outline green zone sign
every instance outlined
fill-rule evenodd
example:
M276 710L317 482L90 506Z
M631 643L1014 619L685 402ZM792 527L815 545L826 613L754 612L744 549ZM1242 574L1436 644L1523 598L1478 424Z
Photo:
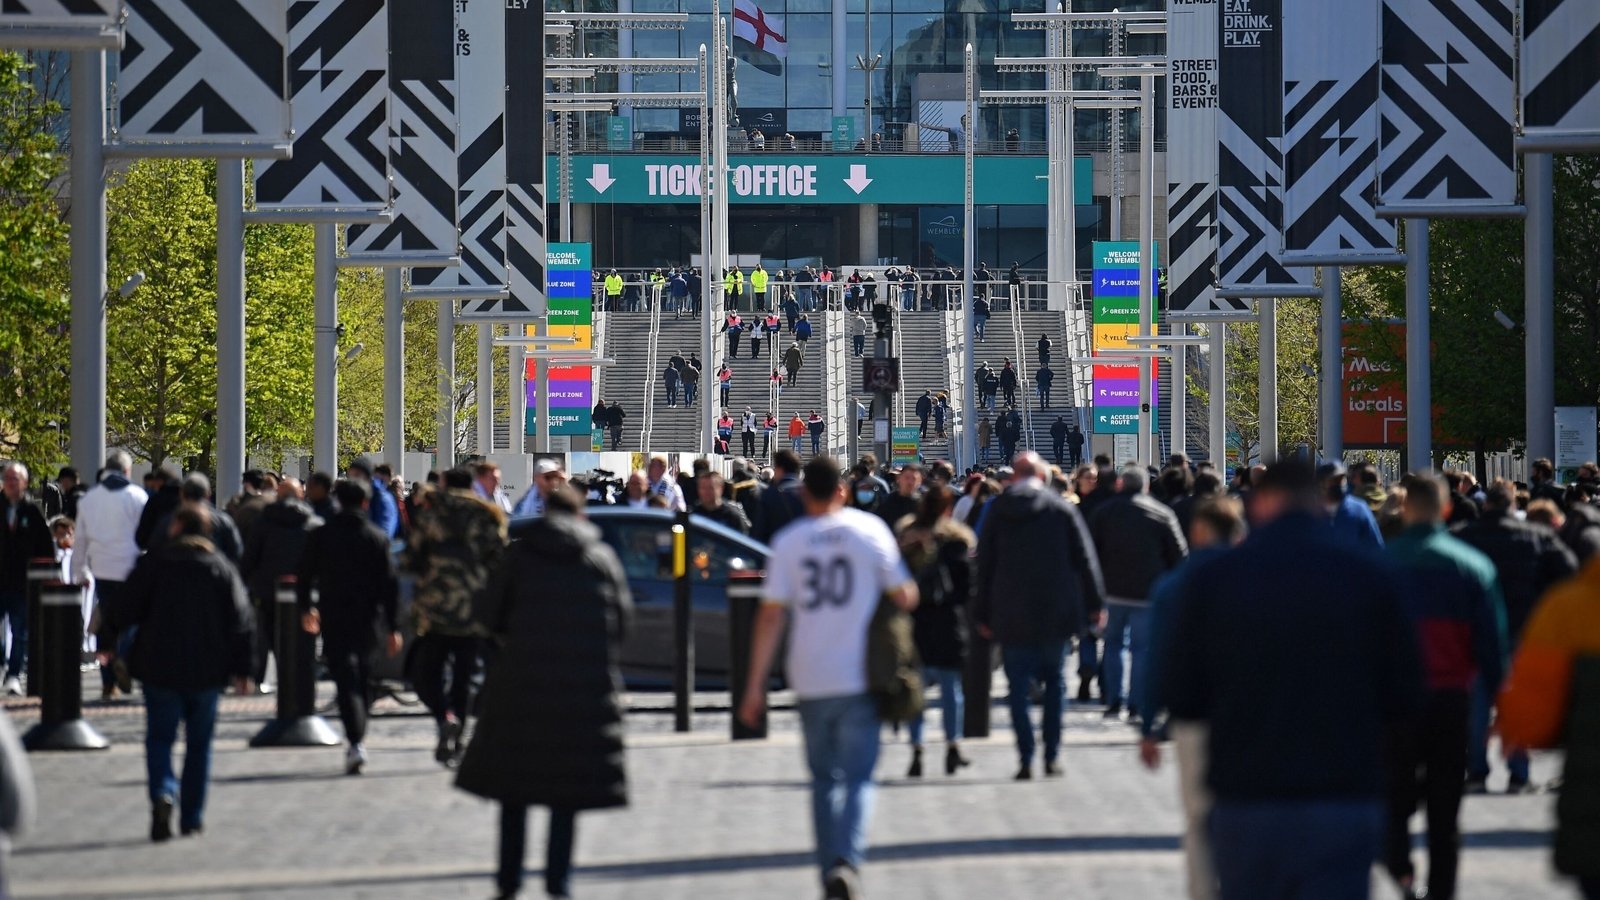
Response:
M731 156L731 203L740 204L857 204L958 205L964 202L963 156L959 154L840 155L763 153ZM622 154L607 156L584 155L572 157L573 203L654 204L698 204L700 195L701 169L698 156ZM975 157L976 202L980 205L1045 205L1047 161L1043 156L1001 155ZM1085 156L1074 160L1074 197L1077 204L1092 203L1092 161ZM559 160L550 158L549 185L559 185ZM552 204L562 200L553 190Z

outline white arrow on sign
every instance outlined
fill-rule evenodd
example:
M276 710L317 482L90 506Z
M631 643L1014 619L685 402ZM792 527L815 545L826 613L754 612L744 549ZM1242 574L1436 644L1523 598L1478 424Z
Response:
M873 179L867 177L867 167L863 164L851 164L850 169L850 176L843 181L849 187L858 195L868 186L872 183Z
M616 182L609 174L609 164L593 164L592 169L592 175L586 180L594 189L598 193L602 194Z

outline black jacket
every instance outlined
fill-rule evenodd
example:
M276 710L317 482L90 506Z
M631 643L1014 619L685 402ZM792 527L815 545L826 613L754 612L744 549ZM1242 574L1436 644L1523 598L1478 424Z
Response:
M1064 441L1068 433L1068 427L1064 421L1059 420L1052 424L1050 431L1051 436L1053 440L1060 442Z
M211 525L210 541L221 554L237 567L242 562L243 546L238 529L230 515L214 506L208 506ZM161 548L167 541L176 507L158 520L144 543L145 551L150 552ZM140 527L144 524L142 517Z
M606 425L611 428L620 428L623 426L626 414L620 405L614 404L606 410Z
M571 516L548 516L531 523L522 538L509 546L474 614L497 646L486 673L477 728L460 766L456 786L493 800L576 810L621 806L627 803L619 650L633 606L621 563L593 525Z
M1455 535L1489 557L1494 564L1499 577L1507 616L1507 638L1515 645L1529 616L1540 598L1549 587L1573 575L1577 569L1577 561L1553 531L1541 525L1520 520L1506 513L1492 511L1453 529Z
M762 514L761 530L753 535L759 540L770 545L778 531L795 519L803 515L803 507L799 496L800 484L798 477L788 475L766 486L761 492Z
M1576 504L1567 511L1566 520L1560 531L1560 537L1581 564L1600 553L1600 511L1586 504Z
M962 667L967 645L967 620L973 585L971 552L978 541L969 528L951 519L943 519L930 530L911 527L911 518L899 522L899 542L907 564L918 584L920 601L913 613L913 636L922 662L927 666L958 669Z
M917 496L907 497L896 490L880 498L876 512L890 527L892 531L897 529L902 519L907 516L915 513L920 500Z
M1079 511L1058 495L1035 483L1010 486L992 501L983 522L977 558L978 580L974 609L975 621L990 628L999 644L1032 645L1068 640L1104 607L1104 587L1093 541Z
M304 501L287 498L268 505L262 512L247 542L240 570L252 597L259 603L274 602L277 581L281 576L298 574L303 550L309 534L324 523Z
M16 506L14 526L7 526L8 518L12 512L12 504L0 494L0 591L25 591L27 587L27 574L29 562L35 558L54 559L54 543L43 511L24 494Z
M318 590L318 608L325 642L363 649L374 643L380 623L387 632L397 629L397 579L387 537L359 511L343 511L309 534L300 562L297 590L300 611L311 608L311 590Z
M925 395L917 400L915 406L915 412L918 417L926 418L932 414L933 408L933 404L932 400L929 396Z
M751 523L741 504L730 502L723 502L714 511L698 505L693 508L695 513L742 534L749 535L751 531Z
M248 677L252 670L253 619L246 592L234 566L204 538L182 536L143 556L128 577L115 608L107 611L118 630L138 626L128 661L133 676L157 687L181 691L220 689L233 677Z
M1177 517L1170 508L1146 494L1142 493L1119 493L1098 506L1090 518L1090 532L1096 547L1107 596L1121 600L1146 601L1155 581L1165 572L1176 566L1188 553Z
M177 484L170 483L150 494L141 514L135 533L135 540L140 549L150 550L166 536L161 531L171 513L179 506L179 489Z

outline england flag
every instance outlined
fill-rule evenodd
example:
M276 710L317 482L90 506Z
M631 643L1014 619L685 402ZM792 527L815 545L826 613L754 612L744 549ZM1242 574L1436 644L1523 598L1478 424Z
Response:
M764 72L775 75L782 74L782 61L787 55L787 42L774 21L769 21L753 0L735 0L733 18L733 36L739 42L735 44L735 52L737 56Z

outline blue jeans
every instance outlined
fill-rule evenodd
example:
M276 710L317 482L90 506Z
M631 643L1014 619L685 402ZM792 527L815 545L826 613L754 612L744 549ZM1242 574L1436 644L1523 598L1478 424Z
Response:
M984 340L985 336L986 323L989 317L986 315L976 315L974 318L974 326L976 334L978 340Z
M854 355L858 357L864 355L865 335L857 335L852 338L853 343Z
M1108 618L1102 661L1101 678L1105 702L1109 705L1122 703L1125 697L1137 697L1141 672L1137 660L1146 652L1148 645L1148 610L1146 606L1112 602L1107 604ZM1128 650L1132 663L1128 672L1129 691L1124 692L1124 649Z
M963 735L964 723L964 697L962 683L962 673L960 669L928 666L923 671L925 684L936 684L939 688L943 728L946 741L952 743L958 742ZM924 715L920 714L909 725L909 737L912 744L919 747L923 745L924 727Z
M903 289L903 311L914 311L916 307L916 291L913 289Z
M0 590L0 615L8 620L11 636L11 643L6 655L6 668L8 677L21 678L25 670L29 627L27 615L27 600L25 591Z
M179 804L181 829L201 828L210 768L212 738L216 722L220 689L177 691L145 683L144 688L147 718L146 756L149 793L152 804L163 798L176 798ZM180 721L184 725L186 743L181 785L172 767L172 750Z
M683 387L685 400L685 405L693 405L697 391L697 384L691 383L684 383Z
M812 779L812 812L816 843L816 860L823 877L841 861L859 870L865 855L865 831L874 800L873 772L879 752L880 725L872 698L864 694L798 701L807 763Z
M1490 715L1493 702L1479 678L1473 685L1468 724L1468 758L1467 775L1469 779L1486 780L1492 771L1487 750ZM1529 755L1526 750L1518 750L1504 755L1511 781L1525 783L1530 780Z
M1061 739L1064 696L1064 668L1066 653L1066 642L1052 642L1038 645L1002 645L1002 660L1009 686L1008 703L1019 756L1023 765L1031 764L1036 747L1031 719L1030 688L1035 679L1043 683L1042 728L1045 761L1054 762L1058 757Z
M670 383L666 385L666 401L669 406L673 406L677 404L678 390L678 383Z
M1218 799L1210 817L1210 833L1222 900L1256 900L1260 898L1296 898L1300 900L1346 900L1369 897L1371 868L1383 837L1383 804L1379 801L1233 802Z

